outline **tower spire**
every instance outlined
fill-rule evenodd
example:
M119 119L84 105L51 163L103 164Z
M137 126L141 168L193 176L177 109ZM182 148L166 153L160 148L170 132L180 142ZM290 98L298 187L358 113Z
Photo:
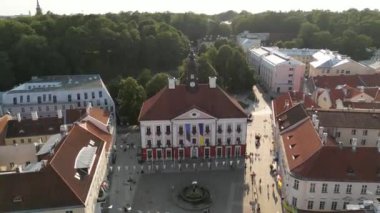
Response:
M193 50L191 50L188 57L188 60L186 72L186 84L191 88L196 88L198 83L198 68L197 63L195 59L195 54Z
M42 10L39 3L39 0L37 0L36 13L36 15L42 15Z

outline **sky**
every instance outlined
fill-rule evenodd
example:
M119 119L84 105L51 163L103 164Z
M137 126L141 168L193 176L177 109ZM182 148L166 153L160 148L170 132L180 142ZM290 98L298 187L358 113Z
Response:
M321 9L335 11L342 11L350 8L363 9L367 8L372 9L380 9L380 0L39 0L43 12L51 11L56 14L71 14L82 13L86 14L95 13L95 14L112 12L113 13L124 11L157 12L163 12L167 11L174 12L190 12L210 14L215 14L229 10L233 10L238 12L245 10L254 13L262 12L267 10L278 11L301 10L309 11L313 9ZM0 0L0 16L27 14L29 13L34 14L37 0Z

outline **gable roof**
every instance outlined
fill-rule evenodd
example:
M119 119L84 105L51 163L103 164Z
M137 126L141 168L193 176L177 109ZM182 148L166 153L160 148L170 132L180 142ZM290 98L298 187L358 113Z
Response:
M0 191L0 211L28 210L37 209L59 208L71 206L80 206L84 207L89 191L91 185L95 175L101 153L110 149L112 141L112 135L101 130L88 121L88 122L77 123L73 125L68 134L56 148L56 154L48 159L46 165L39 172L24 173L6 174L0 175L0 184L2 187ZM94 142L92 146L97 147L93 165L88 175L82 176L80 180L75 178L76 170L74 167L77 156L81 149L89 145L90 140ZM14 196L21 196L22 202L13 202Z
M46 135L52 135L60 132L60 127L63 123L63 119L62 119L55 117L52 117L48 118L40 118L37 120L28 119L24 119L19 122L18 120L10 120L8 123L8 128L6 136L6 138L25 137L31 136Z
M314 84L317 88L335 89L338 85L348 85L352 87L364 86L365 87L379 87L380 85L380 74L373 74L369 75L351 75L329 76L316 76L311 78Z
M380 129L380 113L371 112L353 111L328 110L318 110L318 118L320 121L320 126L327 127L345 128L368 129Z
M139 121L148 120L170 120L187 111L193 108L196 108L217 118L246 118L247 115L237 101L230 96L219 87L215 88L210 88L208 84L199 84L197 90L193 92L187 89L186 85L176 85L174 90L166 87L161 90L155 95L144 102L139 114Z

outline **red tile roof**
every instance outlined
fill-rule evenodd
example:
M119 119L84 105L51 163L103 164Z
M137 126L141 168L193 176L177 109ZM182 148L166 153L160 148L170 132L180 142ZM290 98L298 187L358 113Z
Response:
M328 138L327 144L322 145L321 140L311 121L310 118L298 125L295 125L287 131L281 135L288 167L294 175L305 178L311 179L335 181L361 181L376 182L380 181L380 154L376 147L357 147L355 152L349 147L339 148L336 143L332 138ZM349 171L353 171L353 173L347 172Z
M300 92L286 92L288 93L284 93L277 97L273 100L273 108L274 114L276 117L280 114L284 112L293 106L299 103L302 103L305 108L319 108L318 104L313 101L309 95L304 95L304 93ZM284 107L286 106L286 100L288 100L288 107Z
M48 162L45 168L38 172L13 174L7 175L0 175L0 184L1 188L0 193L0 212L6 211L56 208L70 206L84 206L97 166L100 154L103 150L111 147L112 136L99 129L90 122L83 122L85 123L75 124L61 143L56 147L56 153ZM89 174L85 176L80 180L75 178L76 169L74 167L75 161L78 154L81 149L89 144L90 140L94 141L97 148L96 155L93 166ZM12 199L16 196L21 196L23 202L14 203Z
M197 108L217 118L245 118L247 115L237 101L231 97L219 87L210 89L208 84L199 84L197 91L192 92L188 90L185 85L177 85L174 90L166 87L161 90L155 95L144 102L139 115L139 121L148 120L170 120L193 108Z
M63 119L60 119L56 117L51 117L49 118L40 118L37 120L28 119L24 119L19 122L18 120L12 120L8 122L8 128L6 136L6 138L25 137L32 136L45 135L49 135L56 134L60 132L60 127L63 123Z
M86 114L86 109L67 109L69 110L65 110L65 123L67 124L71 124L79 120L85 116Z
M329 76L317 76L312 78L312 82L313 81L315 86L319 88L323 88L334 89L339 85L343 85L345 84L350 86L353 87L363 86L368 87L373 87L380 86L380 74L373 74L371 75L351 75Z

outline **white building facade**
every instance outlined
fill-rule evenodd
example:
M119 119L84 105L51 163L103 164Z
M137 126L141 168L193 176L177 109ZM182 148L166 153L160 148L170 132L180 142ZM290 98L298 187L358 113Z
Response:
M22 84L2 94L2 102L1 107L3 113L9 112L12 115L16 115L19 113L24 118L31 118L33 112L43 117L54 117L59 116L60 112L65 111L67 109L78 109L85 108L89 105L95 106L106 110L114 114L115 107L114 103L107 89L99 75L68 75L66 76L50 76L34 77L28 82Z

